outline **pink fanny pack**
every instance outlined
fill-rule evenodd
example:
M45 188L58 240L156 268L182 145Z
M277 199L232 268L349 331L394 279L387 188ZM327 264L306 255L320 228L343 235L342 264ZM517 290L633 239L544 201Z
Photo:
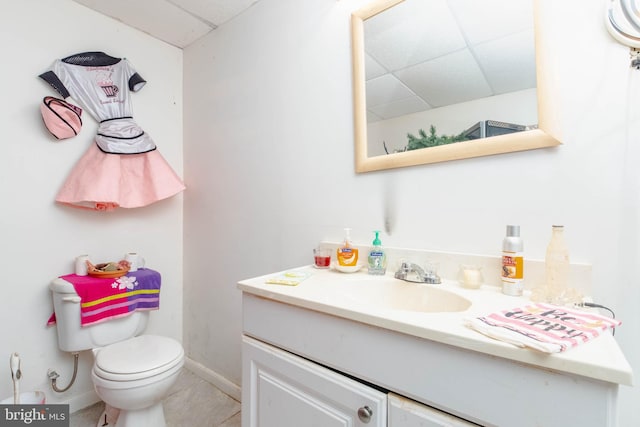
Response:
M43 120L46 127L51 134L58 139L66 139L75 136L80 132L82 125L81 115L82 109L61 99L48 96L44 98L40 108Z

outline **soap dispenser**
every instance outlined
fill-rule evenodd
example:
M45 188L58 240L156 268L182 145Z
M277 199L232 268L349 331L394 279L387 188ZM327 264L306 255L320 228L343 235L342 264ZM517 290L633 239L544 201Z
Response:
M374 231L375 235L375 238L372 243L368 256L368 273L374 275L384 275L386 272L386 266L387 262L386 255L379 238L379 231Z
M351 242L350 233L351 228L345 228L345 238L343 243L337 250L337 259L339 266L348 267L353 267L357 266L358 260L358 249L354 247Z

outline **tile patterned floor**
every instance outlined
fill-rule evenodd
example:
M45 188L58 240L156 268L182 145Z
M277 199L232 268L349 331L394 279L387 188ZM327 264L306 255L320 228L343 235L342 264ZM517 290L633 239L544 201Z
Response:
M184 368L181 373L168 396L163 403L167 427L241 427L240 403L223 393L215 387ZM70 427L96 427L98 420L104 408L104 404L100 402L71 415Z

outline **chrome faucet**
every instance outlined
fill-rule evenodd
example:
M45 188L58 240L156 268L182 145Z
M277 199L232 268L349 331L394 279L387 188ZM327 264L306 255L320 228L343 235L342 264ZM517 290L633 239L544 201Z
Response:
M423 268L416 264L407 262L402 262L400 268L395 272L394 276L395 278L411 282L435 284L441 284L441 279L435 272L431 271L425 272Z

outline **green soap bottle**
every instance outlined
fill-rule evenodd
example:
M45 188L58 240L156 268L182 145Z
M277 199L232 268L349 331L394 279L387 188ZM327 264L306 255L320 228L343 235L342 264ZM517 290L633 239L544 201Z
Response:
M368 273L374 275L384 275L386 271L387 260L385 252L381 245L381 242L379 238L379 231L374 231L375 235L375 238L372 243L368 256Z

